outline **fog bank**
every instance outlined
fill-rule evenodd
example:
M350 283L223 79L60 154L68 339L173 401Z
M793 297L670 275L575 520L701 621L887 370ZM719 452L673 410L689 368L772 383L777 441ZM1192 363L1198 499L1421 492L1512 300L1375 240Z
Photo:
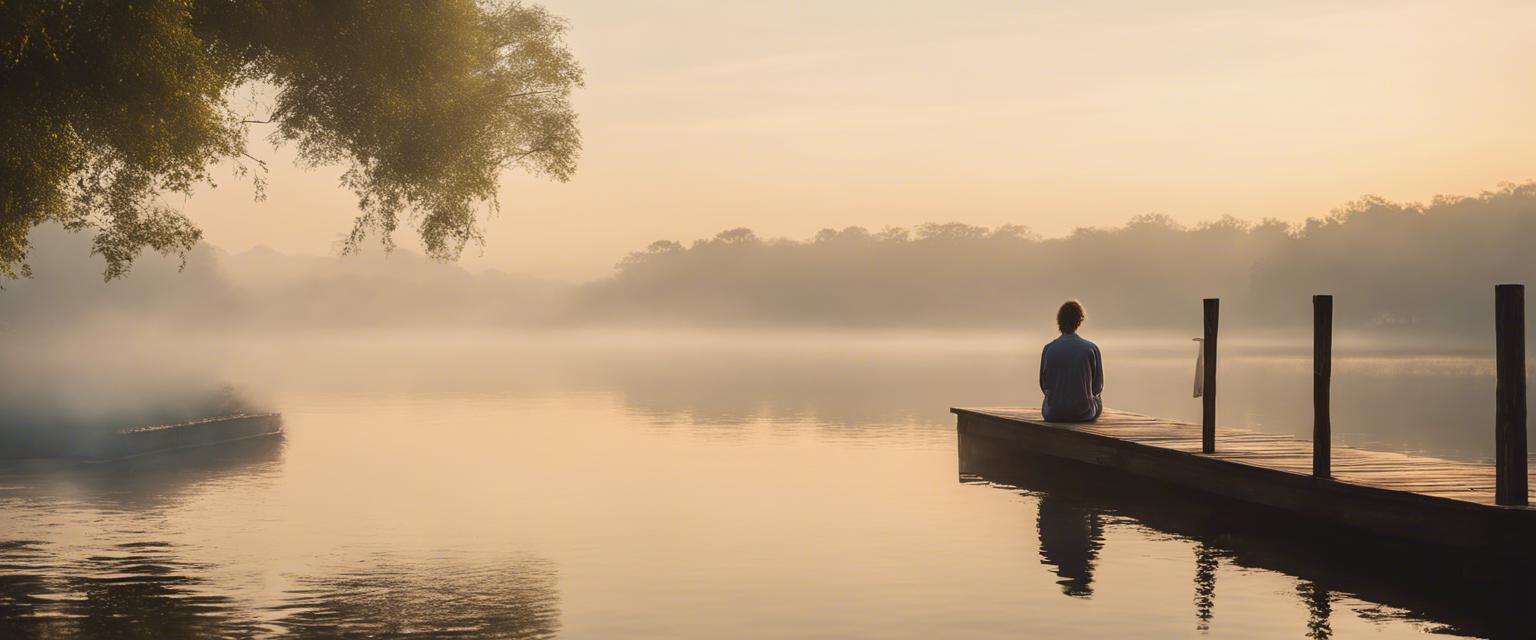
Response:
M126 278L103 283L87 237L48 226L33 231L32 278L6 282L0 293L0 440L42 442L65 434L187 419L240 408L262 409L266 389L292 371L285 357L332 343L332 354L417 354L405 359L370 360L369 374L412 379L417 365L450 353L475 354L461 343L510 339L571 346L573 357L643 346L760 344L819 351L857 339L873 350L1008 346L1028 353L1051 334L1053 311L1062 299L1080 298L1089 310L1088 332L1120 348L1155 346L1183 359L1200 327L1200 297L1222 297L1223 348L1279 352L1305 343L1312 293L1334 293L1340 349L1358 354L1371 349L1484 355L1491 341L1493 284L1536 281L1536 265L1527 248L1536 242L1536 183L1463 198L1441 198L1422 206L1366 198L1300 226L1227 218L1188 228L1156 215L1139 216L1120 228L1083 228L1066 237L1042 238L1019 226L984 228L957 223L924 225L914 229L829 229L808 240L765 239L741 228L688 244L664 240L620 260L612 277L575 286L496 272L475 273L403 251L346 258L288 255L262 248L234 254L201 244L184 259L145 255ZM333 377L355 375L353 363L334 363Z

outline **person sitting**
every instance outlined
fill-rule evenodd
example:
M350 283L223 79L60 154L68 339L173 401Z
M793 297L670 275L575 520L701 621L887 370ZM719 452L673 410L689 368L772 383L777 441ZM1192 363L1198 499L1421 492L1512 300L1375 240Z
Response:
M1077 300L1069 300L1060 307L1057 314L1057 325L1062 335L1044 346L1040 364L1040 384L1044 397L1042 412L1044 420L1059 422L1083 422L1096 420L1102 412L1103 369L1100 351L1095 344L1076 334L1085 318L1085 310Z

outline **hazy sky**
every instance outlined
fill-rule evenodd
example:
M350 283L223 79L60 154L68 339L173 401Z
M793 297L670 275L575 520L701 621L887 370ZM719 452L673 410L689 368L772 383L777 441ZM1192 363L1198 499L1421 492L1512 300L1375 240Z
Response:
M1229 213L1246 219L1313 217L1366 193L1419 201L1440 193L1463 194L1536 177L1536 47L1529 38L1536 2L1098 2L825 0L816 2L687 0L546 0L543 5L571 21L570 45L587 70L587 87L575 95L586 148L577 177L563 185L510 174L503 180L501 216L489 223L485 249L467 251L465 264L574 280L603 275L625 253L659 239L689 240L741 225L771 236L807 237L822 227L908 225L929 221L1024 224L1050 236L1081 226L1120 224L1135 213L1160 212L1191 223ZM252 151L273 161L268 200L252 203L248 186L230 178L182 203L213 244L236 251L262 244L288 252L326 253L349 227L356 199L335 184L340 170L301 171L291 166L291 155L258 141Z

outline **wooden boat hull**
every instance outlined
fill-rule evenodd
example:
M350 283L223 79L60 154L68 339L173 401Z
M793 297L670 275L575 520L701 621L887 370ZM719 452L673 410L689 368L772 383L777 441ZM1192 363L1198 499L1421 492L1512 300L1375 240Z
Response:
M120 459L164 451L222 444L257 438L280 436L283 431L281 413L259 413L213 417L175 424L124 429L89 443L81 455L97 459Z

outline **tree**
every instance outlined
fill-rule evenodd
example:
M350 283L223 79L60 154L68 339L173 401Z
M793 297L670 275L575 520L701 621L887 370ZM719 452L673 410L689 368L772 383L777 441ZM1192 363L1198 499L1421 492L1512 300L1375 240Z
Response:
M94 232L92 252L106 258L106 279L123 275L144 248L183 256L202 235L192 221L160 201L165 194L190 194L197 185L212 184L210 169L225 162L239 175L252 176L260 198L265 164L245 149L252 127L271 127L270 140L295 145L301 164L347 166L342 182L358 195L360 212L345 246L350 251L374 233L388 245L402 217L414 223L428 254L439 259L457 258L467 241L478 240L480 210L495 210L498 174L512 166L563 181L573 173L581 144L569 92L581 84L581 70L562 42L566 23L541 8L512 1L408 0L0 0L0 276L27 275L28 231L43 222ZM265 85L274 97L270 114L241 114L231 102L236 89Z

